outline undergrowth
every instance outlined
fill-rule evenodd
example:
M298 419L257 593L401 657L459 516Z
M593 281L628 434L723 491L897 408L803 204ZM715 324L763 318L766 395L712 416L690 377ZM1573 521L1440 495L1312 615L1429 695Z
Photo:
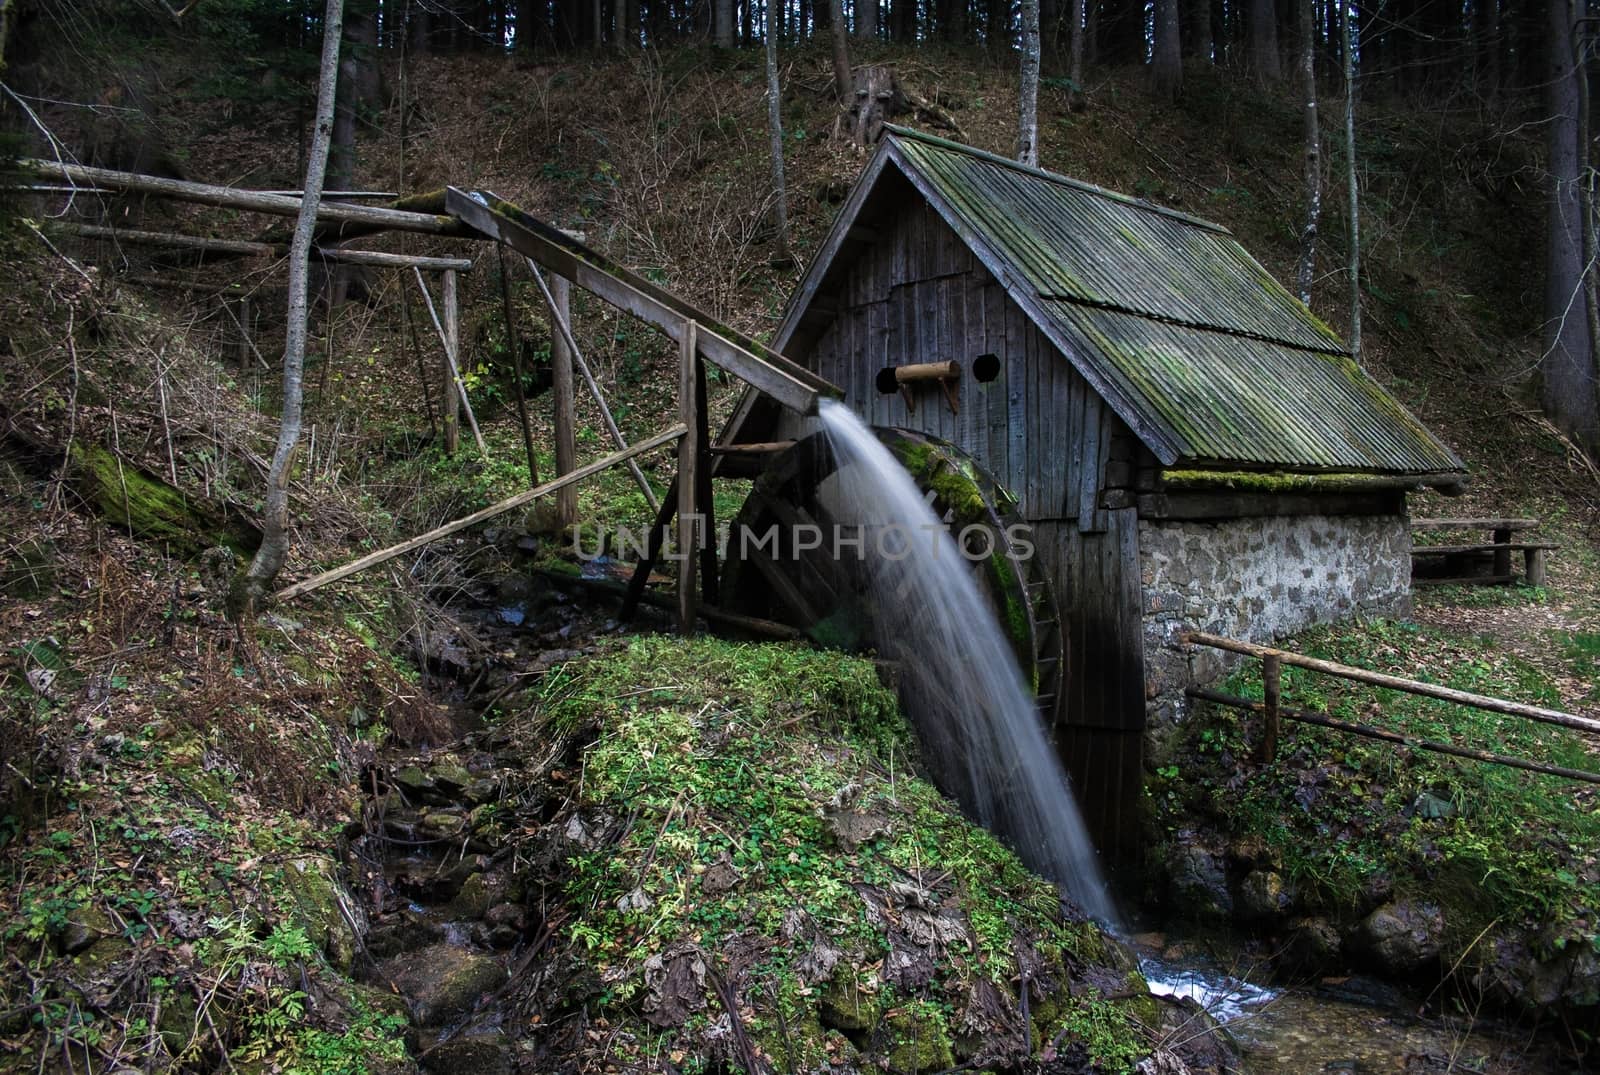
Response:
M643 1003L647 1013L673 1001L648 968L689 949L703 953L708 973L726 975L750 995L746 1025L768 1055L807 1067L864 1051L909 1060L909 1043L973 1058L982 1052L975 1040L1007 1022L983 1014L977 997L1001 997L1014 1020L1019 974L1048 990L1034 999L1034 1042L1009 1048L1036 1053L1060 1031L1105 1071L1124 1070L1148 1049L1130 1006L1068 984L1066 969L1109 959L1096 927L1062 918L1060 896L989 834L961 817L933 787L915 775L915 757L893 693L868 661L795 646L647 637L613 645L592 659L566 664L545 689L545 716L561 729L591 728L595 738L581 765L581 801L591 825L626 816L620 832L569 859L568 903L591 909L566 928L606 984L597 1002L612 1011ZM698 1042L718 1013L694 1008L680 1024L651 1032L639 1048L666 1050L687 1070L697 1070ZM818 1024L844 996L866 1015L849 1038Z
M1443 907L1450 941L1444 961L1485 956L1467 951L1492 931L1526 929L1539 935L1547 956L1575 943L1600 951L1600 801L1596 786L1358 737L1293 721L1284 721L1276 764L1261 767L1250 762L1261 733L1259 718L1211 708L1192 723L1189 760L1163 775L1193 781L1202 808L1232 833L1260 837L1281 856L1283 869L1310 910L1349 915L1390 884L1396 897L1436 902ZM1600 750L1572 730L1348 682L1286 666L1283 671L1283 704L1412 736L1594 773L1600 771ZM1531 704L1554 705L1559 697L1546 672L1486 639L1401 622L1379 621L1303 633L1296 645L1309 655ZM1259 663L1247 661L1223 689L1260 698ZM1593 660L1594 637L1581 634L1570 643L1579 658ZM1162 807L1175 824L1181 813Z

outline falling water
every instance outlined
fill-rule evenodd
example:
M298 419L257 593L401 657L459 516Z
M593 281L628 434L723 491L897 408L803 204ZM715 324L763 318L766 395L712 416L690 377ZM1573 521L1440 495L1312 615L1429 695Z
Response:
M867 575L879 652L900 665L911 712L936 782L986 827L1008 839L1028 866L1058 884L1090 917L1116 928L1118 917L1061 764L1044 733L1036 705L994 612L979 590L971 569L905 469L845 405L825 400L819 414L837 464L829 493L839 523L862 527L864 533L894 532L891 555L873 557Z

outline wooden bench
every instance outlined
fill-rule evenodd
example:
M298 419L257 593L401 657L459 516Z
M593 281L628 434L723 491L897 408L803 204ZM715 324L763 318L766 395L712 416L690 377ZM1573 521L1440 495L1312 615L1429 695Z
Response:
M1468 560L1488 555L1492 559L1489 573L1447 577L1413 577L1413 585L1474 584L1509 583L1516 580L1512 570L1511 553L1520 551L1524 557L1524 582L1530 586L1544 586L1546 579L1546 552L1560 547L1553 543L1533 541L1513 541L1513 535L1537 529L1540 521L1533 519L1489 518L1438 518L1412 520L1412 531L1487 531L1492 539L1487 543L1443 545L1412 545L1414 568L1418 559L1440 557Z

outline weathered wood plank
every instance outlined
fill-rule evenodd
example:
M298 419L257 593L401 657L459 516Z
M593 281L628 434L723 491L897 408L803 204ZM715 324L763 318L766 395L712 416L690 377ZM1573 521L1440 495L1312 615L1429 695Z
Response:
M1007 406L1009 471L1006 477L1010 487L1023 497L1023 514L1030 516L1037 514L1038 504L1026 498L1026 475L1028 460L1028 431L1026 404L1030 388L1025 340L1028 322L1020 309L1009 302L1006 306L1004 357L1008 374L1008 391Z
M552 385L556 471L558 476L568 473L577 466L575 399L575 384L573 378L573 354L566 341L566 333L559 330L552 334L551 347ZM553 305L552 318L564 325L571 325L570 282L556 274L550 284ZM577 507L576 487L569 486L558 493L557 512L559 524L564 531L575 522Z
M685 433L678 443L678 584L677 601L680 633L686 636L694 633L696 625L696 602L695 583L698 566L699 519L696 511L700 483L698 471L701 453L700 430L704 422L697 408L696 378L697 350L697 324L692 319L684 325L679 338L679 399L680 421Z
M1086 533L1101 530L1096 514L1098 509L1097 496L1100 480L1100 454L1103 425L1106 419L1104 407L1100 399L1092 393L1086 393L1085 420L1082 432L1082 471L1077 515L1079 528Z
M502 239L521 253L676 339L688 319L701 325L698 337L702 355L801 415L814 415L819 397L839 394L837 387L772 350L723 325L690 304L491 194L470 195L455 188L446 190L449 212L486 235Z
M635 445L625 451L611 454L576 469L572 473L516 495L496 504L397 544L361 557L347 564L279 590L274 596L276 600L287 600L351 575L531 502L539 497L677 439L685 433L685 427L680 424Z
M1005 327L1008 302L1002 288L997 283L991 282L982 286L986 338L984 352L996 355L999 361L999 374L988 390L989 431L988 435L990 472L998 479L1007 482L1010 489L1010 470L1009 399L1011 377L1005 342Z

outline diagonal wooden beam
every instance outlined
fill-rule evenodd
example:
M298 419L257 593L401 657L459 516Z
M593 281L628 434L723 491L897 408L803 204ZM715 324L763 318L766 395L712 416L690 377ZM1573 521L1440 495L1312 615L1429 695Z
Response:
M687 431L684 425L678 424L621 452L613 453L583 466L562 477L515 495L498 503L397 544L366 555L348 563L277 591L273 598L282 601L296 597L507 512L577 481L678 439Z
M802 415L815 415L820 398L842 396L840 388L752 339L728 327L678 297L608 259L595 250L488 192L467 193L451 186L446 193L446 211L474 230L505 242L534 261L648 323L680 343L686 321L698 324L698 351L703 357Z

